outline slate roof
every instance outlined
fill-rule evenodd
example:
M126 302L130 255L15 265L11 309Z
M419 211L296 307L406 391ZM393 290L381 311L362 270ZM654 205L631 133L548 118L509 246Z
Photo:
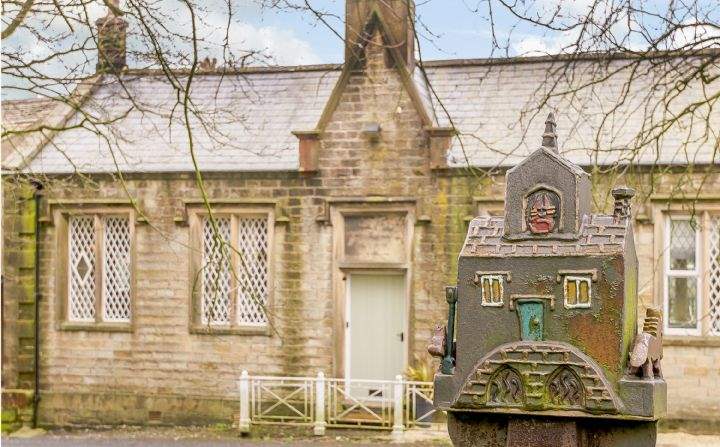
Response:
M3 131L11 129L16 131L20 131L37 128L40 123L44 122L53 111L57 103L54 99L41 98L39 99L33 99L2 101L1 114L2 112L2 125ZM11 144L2 144L2 161L13 151Z
M460 256L476 257L535 256L539 255L552 256L574 256L623 254L625 247L626 235L629 228L629 219L625 218L616 223L611 215L585 215L582 222L579 239L574 241L556 240L537 240L507 241L502 238L504 227L504 217L475 217L470 224L468 234Z
M715 135L706 135L709 123L720 123L720 109L714 106L711 112L699 110L694 122L681 118L681 126L672 127L662 138L659 152L653 144L646 144L636 154L626 149L638 146L635 138L655 125L663 112L663 93L670 92L675 82L664 76L668 70L673 75L698 65L698 60L676 58L665 64L660 61L643 62L636 67L633 59L595 60L591 58L572 61L545 57L490 61L442 61L427 69L433 88L449 113L455 126L465 134L464 149L456 142L452 147L449 159L450 166L464 166L467 160L471 165L486 167L515 165L540 146L545 117L550 110L555 112L560 153L571 162L585 166L595 164L603 165L631 161L641 164L664 164L713 163L720 163L720 154L713 153ZM693 85L683 90L679 98L671 103L667 118L695 101L702 103L712 94L699 85ZM440 125L450 125L447 115L438 112ZM574 93L576 88L604 78L608 79ZM538 111L536 107L547 100L547 105ZM713 67L720 76L720 66L716 63ZM631 70L635 76L628 85ZM436 110L440 101L435 98Z
M466 166L466 162L479 167L513 166L539 147L546 113L554 108L557 121L560 153L570 161L579 165L606 164L617 162L676 164L720 162L720 154L713 154L713 143L701 137L706 128L701 119L679 131L676 127L663 136L659 151L650 143L634 154L627 150L641 130L648 127L644 110L659 103L659 93L647 87L658 76L649 68L633 83L628 96L623 95L622 68L628 60L616 59L609 62L592 58L571 62L546 58L440 61L425 63L432 89L426 85L418 69L413 75L423 102L440 127L454 125L460 131L462 140L455 138L448 156L448 164L455 167ZM192 97L199 114L193 120L194 151L202 171L261 171L294 170L298 168L298 141L291 131L314 128L340 74L339 64L247 70L236 74L201 73L195 78ZM86 106L93 114L114 121L112 125L63 131L30 162L28 170L47 173L114 172L118 167L125 172L193 171L187 132L182 123L176 92L162 76L130 72L123 78L123 86L109 82L96 89ZM547 106L535 113L531 110L543 101L545 86L552 84L564 92L593 77L614 70L622 73L572 98L567 95L550 98ZM683 103L701 98L702 88L688 88L683 93ZM708 122L720 122L720 108L714 107ZM617 110L599 128L604 113L617 105ZM131 92L138 104L131 104L123 88ZM69 124L81 123L81 117L75 117ZM112 152L107 148L106 136L113 146Z
M316 69L277 71L259 71L227 76L199 75L193 82L192 96L195 113L191 118L194 150L200 169L204 171L265 171L294 170L298 168L298 140L291 132L295 130L310 130L314 128L340 72L336 66ZM123 172L190 172L194 170L191 158L188 133L184 124L182 107L177 105L177 93L163 76L127 76L122 84L114 82L101 86L83 108L104 119L121 118L112 125L95 128L81 128L59 133L29 165L30 172L67 173L77 171L91 173L116 171L115 162ZM134 105L129 101L125 87L138 103ZM106 146L111 140L115 159ZM75 125L83 118L78 116L68 124Z

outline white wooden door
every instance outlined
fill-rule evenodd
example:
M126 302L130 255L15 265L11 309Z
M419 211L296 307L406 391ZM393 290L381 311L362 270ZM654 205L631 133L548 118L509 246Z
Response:
M403 373L405 366L405 355L407 339L405 332L405 277L401 274L352 273L348 277L348 298L346 332L347 337L346 374L347 378L365 380L394 380L395 376Z

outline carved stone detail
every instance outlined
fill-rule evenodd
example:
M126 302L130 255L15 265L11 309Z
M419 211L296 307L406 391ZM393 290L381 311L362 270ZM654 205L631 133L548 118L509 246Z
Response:
M647 308L642 332L638 333L633 343L632 349L629 356L628 374L651 380L657 377L662 378L661 360L663 355L662 348L662 330L663 326L662 313L661 309L651 308Z
M560 211L560 198L555 192L545 189L541 189L529 195L527 199L527 226L530 232L534 234L546 234L555 231L557 226L556 224Z
M445 355L446 347L446 327L441 325L436 325L433 332L430 342L427 348L428 353L432 356L441 358Z
M592 359L570 344L554 341L519 341L500 345L477 362L473 372L469 375L451 407L458 409L466 408L477 409L487 408L496 411L502 408L520 408L530 411L538 411L564 408L596 414L614 414L622 411L622 404L599 366ZM519 384L523 387L521 393L515 393L514 384ZM550 385L556 378L558 382L552 386L554 390L550 392Z
M570 369L566 367L561 367L552 375L548 385L547 390L549 401L552 405L559 407L575 407L579 408L584 406L584 400L585 388L577 375Z
M513 369L508 367L500 370L493 375L488 385L487 401L488 405L497 405L510 406L517 405L522 406L524 402L523 381L519 374Z

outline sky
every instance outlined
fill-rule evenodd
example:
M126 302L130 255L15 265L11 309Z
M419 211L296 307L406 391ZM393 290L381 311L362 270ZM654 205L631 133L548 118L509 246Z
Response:
M471 58L487 57L490 49L487 23L477 14L472 13L470 8L462 1L445 0L430 0L417 4L417 22L424 24L436 37L431 37L428 31L421 25L418 29L424 37L421 41L421 49L425 59ZM282 12L266 10L257 12L250 24L278 37L287 34L299 43L293 47L303 47L308 52L302 53L283 54L282 57L291 60L295 58L312 63L341 62L343 58L343 43L325 24L319 24L305 12ZM344 0L325 0L313 2L313 6L319 7L340 17L344 15ZM336 19L329 23L339 34L343 34L344 24Z
M341 20L344 14L345 0L317 0L309 2L313 7L334 15L327 19L328 25L320 23L306 11L292 11L262 8L255 1L246 0L242 11L246 24L242 32L247 41L259 44L267 43L280 64L343 62L343 42L329 29L328 24L340 35L344 33L344 25ZM427 60L465 58L483 58L498 54L492 53L491 34L484 0L417 0L416 5L416 16L421 40L420 44L423 58ZM510 55L544 53L558 46L558 36L553 36L525 24L518 24L517 19L501 11L496 11L496 28L507 35L511 30L514 44L509 47ZM564 4L571 10L576 10L577 5L587 4L590 0L578 0L570 2L565 0ZM539 4L559 3L548 0L539 0Z
M500 6L500 2L488 0L416 0L416 14L422 58L426 60L548 54L557 53L575 40L576 32L553 32L518 19ZM343 59L343 43L340 37L344 31L343 21L345 0L307 0L315 9L327 13L326 24L320 22L307 10L288 8L267 7L278 4L303 5L305 0L231 0L234 10L234 19L230 27L229 45L234 49L262 51L266 57L254 63L277 65L340 63ZM65 36L65 40L55 44L57 48L50 48L51 43L39 41L36 35L22 29L2 42L4 47L17 49L28 58L42 58L65 46L83 41L83 30L67 31L62 20L54 20L42 31ZM199 49L200 57L215 56L222 60L221 43L227 19L226 0L203 0L199 3L199 34L208 44ZM541 17L554 15L572 23L579 15L587 14L590 4L606 4L610 8L628 0L526 0L515 4L528 6ZM187 36L190 21L182 2L175 0L155 0L168 18L167 26L171 30ZM55 61L42 68L50 73L61 73L69 66L81 64L85 72L94 71L94 62L70 58L62 63ZM720 3L716 0L691 0L706 10L720 23ZM647 8L655 8L662 14L669 2L661 0L632 0ZM92 21L104 15L106 10L102 0L89 6L88 13ZM493 12L495 36L503 50L493 49L488 5L493 5ZM33 93L13 91L9 88L2 88L3 99L29 97ZM625 20L616 20L613 31L620 35L626 34ZM14 80L4 74L2 79L4 87L12 84ZM595 13L600 19L608 12L600 7ZM719 27L710 31L720 36ZM180 44L180 52L189 53ZM636 43L629 42L630 48Z
M263 3L273 0L231 0L234 10L234 19L230 28L230 46L235 49L262 51L268 57L254 63L270 65L288 65L330 63L341 63L343 59L343 43L339 35L344 34L344 16L345 0L309 0L312 7L328 14L323 23L306 10L270 7ZM477 58L490 56L488 24L481 14L473 11L476 7L467 0L417 0L416 15L423 59ZM62 20L53 20L38 27L48 35L64 35L64 40L53 48L50 43L41 41L32 32L19 28L10 38L2 41L4 47L16 49L28 59L40 59L56 53L89 37L88 32L76 29L69 31ZM217 43L200 49L200 57L209 56L223 60L219 43L223 40L227 17L226 0L202 0L199 16L200 28L199 34L207 41ZM155 0L163 5L164 13L172 18L171 29L187 36L190 23L186 8L178 0ZM67 67L83 64L85 73L94 71L94 61L81 60L87 57L76 53L73 57L65 57L62 63L56 60L43 66L43 72L61 76ZM102 0L88 7L87 14L92 22L105 15L106 10ZM7 88L2 88L2 99L17 99L33 97L33 93ZM18 81L4 73L2 79L4 87L11 86ZM303 4L304 0L287 0L295 4ZM141 64L129 60L130 66ZM129 48L134 44L128 41ZM95 54L94 50L85 53Z

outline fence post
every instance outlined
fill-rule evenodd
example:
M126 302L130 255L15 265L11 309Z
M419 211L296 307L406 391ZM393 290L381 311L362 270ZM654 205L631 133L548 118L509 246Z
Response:
M394 422L391 435L394 441L398 441L402 440L404 434L403 415L403 379L401 375L397 375L394 385L393 400L394 398Z
M249 387L249 379L247 370L243 370L239 381L240 403L239 429L241 433L250 433L250 410Z
M316 436L321 436L325 435L326 422L325 419L325 378L324 373L320 371L317 376L315 384L315 418L313 431Z

